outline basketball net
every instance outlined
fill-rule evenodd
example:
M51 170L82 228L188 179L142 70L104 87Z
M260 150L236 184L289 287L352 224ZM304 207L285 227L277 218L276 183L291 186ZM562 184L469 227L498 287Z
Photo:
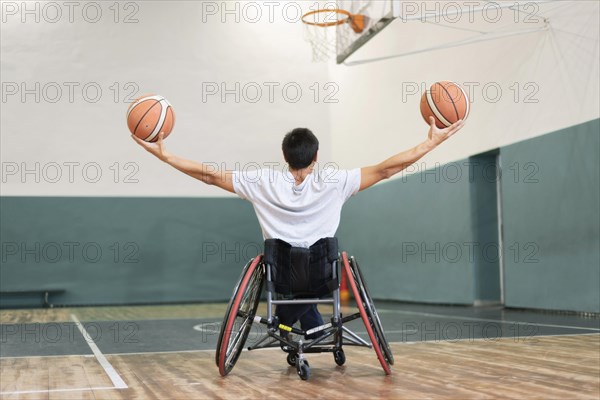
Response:
M304 24L304 39L309 42L312 48L312 62L323 62L328 61L331 57L331 55L336 53L336 30L335 26L325 27L316 26L314 25Z
M346 47L347 42L363 32L368 18L362 12L369 6L370 0L369 0L354 14L348 11L341 9L333 9L329 8L314 10L307 13L302 16L302 21L304 24L304 39L310 43L312 48L313 62L327 61L332 54L336 54L336 47ZM339 25L341 29L336 29Z

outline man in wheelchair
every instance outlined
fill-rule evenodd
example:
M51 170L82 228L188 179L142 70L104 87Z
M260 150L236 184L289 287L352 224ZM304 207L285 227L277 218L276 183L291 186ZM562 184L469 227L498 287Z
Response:
M349 170L327 169L315 170L319 145L317 138L308 128L297 128L285 135L282 145L283 155L289 167L284 171L269 169L250 171L216 171L210 166L181 158L166 151L162 132L157 143L149 143L132 136L135 141L158 158L177 169L203 182L227 190L252 203L260 224L265 242L264 256L258 256L247 264L231 299L220 334L216 360L221 374L225 375L232 369L240 354L253 321L267 325L268 334L250 349L279 346L288 352L288 363L297 367L298 373L303 380L309 377L310 369L303 355L309 352L331 351L338 366L345 362L342 344L372 346L342 324L358 317L363 319L374 349L385 372L389 374L393 358L357 263L343 252L340 259L335 233L339 225L342 206L352 195L400 172L427 154L463 127L462 120L444 129L437 128L434 119L430 117L430 128L426 140L409 150L399 153L376 165ZM341 259L360 312L342 318L339 308L338 263ZM264 282L267 290L267 318L255 316ZM334 312L330 323L325 323L317 308L322 303L333 304ZM289 340L288 331L300 337L297 341ZM299 320L301 329L293 327ZM333 298L322 298L333 293Z

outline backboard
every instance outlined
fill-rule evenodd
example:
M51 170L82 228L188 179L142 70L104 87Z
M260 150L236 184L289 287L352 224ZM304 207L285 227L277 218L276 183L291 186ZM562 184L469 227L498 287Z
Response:
M352 29L349 24L341 24L336 27L336 60L338 64L342 63L351 55L391 23L394 19L400 15L401 0L337 0L337 8L348 11L353 14L358 14L366 16L366 23L363 32L359 33L355 33Z

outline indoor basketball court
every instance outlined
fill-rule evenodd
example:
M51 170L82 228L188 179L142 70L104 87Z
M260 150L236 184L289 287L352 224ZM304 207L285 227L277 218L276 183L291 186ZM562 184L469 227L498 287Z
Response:
M523 399L599 399L600 387L600 2L583 0L473 1L350 0L328 1L1 1L1 136L0 399L236 399L240 398Z

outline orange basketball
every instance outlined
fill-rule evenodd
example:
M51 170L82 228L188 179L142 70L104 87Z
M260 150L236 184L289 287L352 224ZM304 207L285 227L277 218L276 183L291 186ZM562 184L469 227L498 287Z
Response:
M158 136L160 132L164 132L164 139L170 134L174 126L175 120L175 114L171 105L165 98L159 95L145 95L135 100L129 107L127 111L127 121L128 127L132 134L141 139L148 142L154 142L158 140Z
M437 128L444 128L449 126L461 119L465 120L469 114L470 103L466 93L458 84L448 81L441 81L433 84L422 96L420 106L421 113L427 124L429 124L429 117L433 115Z

